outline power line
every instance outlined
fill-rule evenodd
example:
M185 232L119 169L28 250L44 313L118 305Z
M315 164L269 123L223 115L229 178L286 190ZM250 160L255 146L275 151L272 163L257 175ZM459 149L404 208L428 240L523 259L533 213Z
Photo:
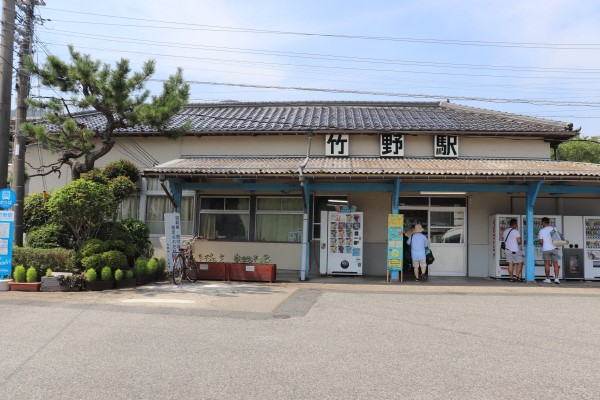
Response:
M566 68L534 67L503 65L489 65L479 64L432 62L427 61L405 60L363 57L313 53L281 51L262 49L217 46L203 45L187 43L159 41L103 35L52 29L46 29L47 33L63 36L89 38L121 43L143 44L162 47L204 50L231 53L237 53L257 55L271 55L296 58L363 63L397 65L409 65L442 68L492 70L540 72L540 73L563 72L584 74L593 73L600 73L600 69L590 68Z
M397 37L319 33L261 29L214 25L188 23L180 21L169 21L92 13L46 7L47 9L62 12L119 19L179 25L174 27L169 27L153 25L143 25L121 24L90 21L78 21L54 19L55 22L64 22L82 24L90 24L112 26L121 26L160 29L193 30L223 31L228 32L301 36L382 41L420 43L467 46L528 48L564 50L600 50L600 44L590 43L557 43L523 42L479 41L429 38Z

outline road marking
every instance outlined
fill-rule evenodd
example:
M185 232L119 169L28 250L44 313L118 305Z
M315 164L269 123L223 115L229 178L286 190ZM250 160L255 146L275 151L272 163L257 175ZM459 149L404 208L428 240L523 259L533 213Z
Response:
M123 299L125 300L121 300L121 302L130 303L161 303L182 304L192 304L196 302L192 300L172 299Z

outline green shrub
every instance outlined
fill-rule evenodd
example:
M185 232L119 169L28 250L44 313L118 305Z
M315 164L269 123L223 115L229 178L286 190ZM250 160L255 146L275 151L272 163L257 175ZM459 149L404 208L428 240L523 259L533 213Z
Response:
M119 203L128 197L135 192L135 186L133 182L126 177L122 176L118 176L110 181L108 185L112 191L115 198Z
M26 241L28 246L36 248L71 248L72 239L68 230L62 225L53 223L49 223L40 227L33 228L26 234Z
M87 172L81 174L80 178L86 180L105 185L108 185L109 181L109 179L105 174L103 171L98 168L93 168L93 169Z
M43 197L42 193L30 194L24 199L23 212L23 231L27 233L48 223L50 217L50 213L46 206L46 202ZM51 194L47 194L47 198L48 200Z
M135 257L136 251L135 245L122 240L107 240L106 243L107 247L106 251L112 250L116 250L120 251L125 254L126 258L131 258Z
M101 254L102 260L104 265L108 266L114 270L128 266L127 265L127 259L125 255L121 251L115 250L111 250Z
M116 221L104 221L101 225L95 237L102 240L107 241L116 240L120 240L126 243L132 242L131 235L122 222ZM111 249L109 247L106 251Z
M152 258L147 262L146 266L147 276L154 279L159 269L159 264L157 259L156 258Z
M91 268L86 271L86 280L90 282L93 282L97 280L97 273L95 269Z
M22 283L26 281L26 271L24 266L23 265L19 265L14 268L13 277L14 281L17 282Z
M133 279L134 277L134 272L130 269L126 271L126 276L125 274L126 279Z
M95 238L87 241L82 245L79 251L82 258L91 256L97 254L103 253L109 250L107 243L99 239Z
M149 240L150 231L147 225L143 221L133 218L122 220L122 225L128 232L130 236L130 243L134 244L136 248L136 257L143 256L148 258L152 256L153 248Z
M113 179L119 176L123 176L128 178L134 184L138 182L140 178L140 171L135 164L127 160L119 160L108 163L104 168L103 172L109 179Z
M103 281L107 281L111 280L113 276L111 267L107 266L106 266L102 268L101 273L101 280Z
M146 276L147 268L147 259L143 258L137 258L134 264L134 272L135 276L140 278Z
M94 254L94 255L87 257L83 258L81 261L82 266L85 270L89 270L91 268L99 272L104 264L104 262L101 254Z
M114 276L116 281L120 281L122 280L124 276L124 272L120 269L117 269L115 272Z
M36 269L33 267L29 267L26 272L26 281L29 283L36 282L37 280L38 275Z
M13 247L13 265L24 265L33 266L36 270L39 276L44 275L46 270L49 268L56 272L75 272L77 264L76 259L76 254L74 250L61 248L51 249L43 249L26 246L24 247Z
M51 268L47 268L45 274L46 277L51 277L53 272Z

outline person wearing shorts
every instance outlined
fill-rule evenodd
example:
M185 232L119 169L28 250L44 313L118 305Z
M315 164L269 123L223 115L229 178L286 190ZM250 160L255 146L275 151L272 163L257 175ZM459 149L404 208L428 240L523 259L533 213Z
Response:
M429 241L427 237L422 233L424 229L421 224L416 224L413 230L414 233L408 238L407 244L411 246L411 250L412 264L414 269L415 277L415 281L419 281L419 267L421 268L421 272L424 278L427 270L426 255L426 249L429 245Z
M545 216L542 220L543 228L539 231L538 236L539 241L542 246L542 258L544 261L546 278L543 282L548 284L552 282L550 276L550 267L552 263L554 267L554 283L559 285L560 281L559 279L560 267L558 260L558 250L554 245L552 241L551 233L555 228L549 225L549 218Z
M517 220L513 218L509 222L510 227L503 232L503 240L506 246L505 253L506 260L508 263L508 270L510 278L510 282L522 282L523 255L520 250L521 240L521 235L517 227ZM513 274L514 270L513 266L516 266L516 276Z

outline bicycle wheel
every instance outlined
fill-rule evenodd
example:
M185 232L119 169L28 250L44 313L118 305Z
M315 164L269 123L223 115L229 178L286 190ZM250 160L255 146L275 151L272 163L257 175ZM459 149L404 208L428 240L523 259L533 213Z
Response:
M182 255L178 255L175 260L173 267L173 283L177 285L179 285L181 282L183 278L184 268L184 259Z
M189 259L187 260L186 275L187 279L191 281L193 283L197 281L198 280L199 272L198 267L194 260Z

